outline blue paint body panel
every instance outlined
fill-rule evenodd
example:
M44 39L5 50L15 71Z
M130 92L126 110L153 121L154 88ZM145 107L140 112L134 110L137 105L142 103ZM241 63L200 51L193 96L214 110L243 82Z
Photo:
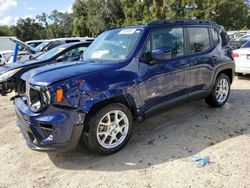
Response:
M31 113L27 107L20 101L16 99L16 110L19 117L22 121L26 122L30 128L35 128L34 132L39 139L42 135L37 128L37 122L44 122L54 124L58 134L53 144L67 141L72 133L73 127L77 125L76 116L80 116L80 119L85 117L95 105L106 100L122 96L124 97L131 96L136 112L135 116L140 117L159 104L180 98L187 100L194 93L198 92L206 94L210 92L216 77L221 70L231 70L233 75L234 69L234 63L231 57L226 53L221 44L221 42L202 52L194 54L185 53L183 56L161 61L155 64L149 64L139 58L146 42L146 40L152 30L171 27L183 27L196 26L220 29L217 24L198 24L190 23L188 24L173 24L151 25L128 27L144 29L136 47L127 60L116 63L111 63L75 62L64 64L56 64L38 68L24 74L21 78L31 85L48 89L51 95L51 103L47 106L46 110L39 113ZM55 94L58 88L62 88L64 92L63 101L57 104ZM28 117L29 121L23 121L24 117Z

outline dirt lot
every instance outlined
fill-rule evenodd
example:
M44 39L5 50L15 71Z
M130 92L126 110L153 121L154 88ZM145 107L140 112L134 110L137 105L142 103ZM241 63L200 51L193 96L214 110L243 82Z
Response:
M0 97L0 173L0 187L93 187L207 187L250 187L250 77L242 77L235 80L229 102L222 109L216 109L210 108L202 101L186 104L149 119L141 123L137 123L131 140L123 150L116 154L111 156L105 157L95 155L82 146L73 152L61 154L48 154L31 151L26 146L24 140L15 124L16 119L12 103L8 101L8 97ZM198 164L191 161L192 155L203 156L208 156L213 160L211 164L201 168Z

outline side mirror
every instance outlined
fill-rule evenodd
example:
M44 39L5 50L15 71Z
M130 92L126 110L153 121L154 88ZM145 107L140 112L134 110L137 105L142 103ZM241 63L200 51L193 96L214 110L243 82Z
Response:
M172 53L171 54L172 50L169 48L159 48L161 49L156 49L152 51L151 56L153 60L157 60L159 61L163 60L167 60L171 59Z
M146 52L142 54L140 58L141 61L146 62L151 62L152 61L151 52Z

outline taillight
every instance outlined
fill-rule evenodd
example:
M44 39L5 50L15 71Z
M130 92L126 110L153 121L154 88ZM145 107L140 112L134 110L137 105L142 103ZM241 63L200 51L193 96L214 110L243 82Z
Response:
M234 52L232 54L232 58L234 59L239 57L239 54Z
M59 88L58 90L57 88L56 95L56 100L59 104L60 103L63 101L63 89Z

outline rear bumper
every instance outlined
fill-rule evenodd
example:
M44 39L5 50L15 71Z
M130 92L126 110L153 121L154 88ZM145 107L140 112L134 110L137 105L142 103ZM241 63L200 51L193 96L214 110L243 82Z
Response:
M247 67L236 67L235 72L237 73L241 73L250 74L250 66L249 68Z
M30 149L38 151L50 152L61 152L68 151L74 149L77 145L82 133L84 127L83 123L85 116L85 114L78 112L50 106L42 113L34 113L28 109L30 108L19 98L15 98L15 102L17 118L17 125L24 137L27 145Z

